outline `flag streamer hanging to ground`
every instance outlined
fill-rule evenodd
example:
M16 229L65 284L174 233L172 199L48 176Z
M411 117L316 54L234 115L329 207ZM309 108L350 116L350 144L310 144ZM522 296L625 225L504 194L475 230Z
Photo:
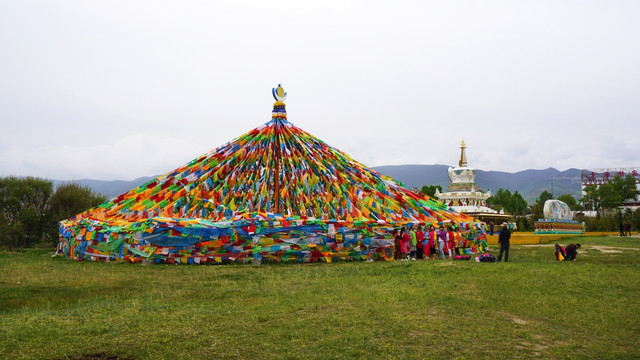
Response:
M158 262L193 263L236 261L249 258L283 261L330 261L335 258L364 259L368 255L376 259L390 259L393 242L391 232L395 226L451 223L470 230L479 229L484 225L424 195L405 189L401 183L384 176L354 160L348 155L288 122L283 100L286 95L280 86L274 90L275 103L270 121L168 173L83 213L60 222L59 252L72 259L127 259L131 261L150 259Z

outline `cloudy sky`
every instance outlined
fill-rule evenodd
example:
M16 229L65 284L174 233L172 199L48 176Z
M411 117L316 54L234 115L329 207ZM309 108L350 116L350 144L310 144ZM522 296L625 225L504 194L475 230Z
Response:
M272 103L271 88L281 82L288 93L287 108L289 121L369 166L409 164L457 164L461 139L466 140L469 165L484 170L514 171L553 167L560 169L640 166L640 1L374 1L325 0L321 1L44 1L0 0L0 176L27 175L58 179L130 179L167 172L270 120Z

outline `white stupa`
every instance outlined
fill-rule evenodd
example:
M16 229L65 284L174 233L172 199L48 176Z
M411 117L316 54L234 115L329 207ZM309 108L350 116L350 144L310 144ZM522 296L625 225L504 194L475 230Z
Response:
M435 196L442 202L457 211L470 215L486 222L492 221L495 223L511 220L511 215L505 214L501 209L500 213L488 207L486 201L491 195L490 191L484 192L478 189L475 182L476 169L467 166L467 160L465 150L466 146L464 140L461 141L461 155L458 168L449 167L448 174L451 182L446 192L442 193L436 191Z

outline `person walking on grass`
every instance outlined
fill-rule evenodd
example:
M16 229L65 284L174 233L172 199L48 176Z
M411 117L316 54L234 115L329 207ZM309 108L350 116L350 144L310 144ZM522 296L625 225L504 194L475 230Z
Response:
M499 255L497 259L498 262L501 261L504 252L505 257L503 261L508 262L509 251L511 234L506 222L503 222L500 230L498 234L498 243L500 244L500 248Z
M444 226L440 226L438 232L437 231L438 247L438 252L440 256L440 259L445 259L445 255L444 250L445 246L446 238L447 237L446 232L443 227Z
M580 244L569 244L565 249L566 256L563 261L576 261L577 251L581 246Z

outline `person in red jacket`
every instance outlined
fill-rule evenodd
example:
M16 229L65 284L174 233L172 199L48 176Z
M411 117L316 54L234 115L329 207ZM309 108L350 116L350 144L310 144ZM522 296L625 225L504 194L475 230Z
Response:
M454 233L451 226L447 226L447 244L446 244L450 260L451 258L452 260L454 254L455 242Z
M420 225L417 229L416 234L416 239L417 241L416 246L417 256L417 260L421 260L424 258L423 255L425 234L421 226Z

